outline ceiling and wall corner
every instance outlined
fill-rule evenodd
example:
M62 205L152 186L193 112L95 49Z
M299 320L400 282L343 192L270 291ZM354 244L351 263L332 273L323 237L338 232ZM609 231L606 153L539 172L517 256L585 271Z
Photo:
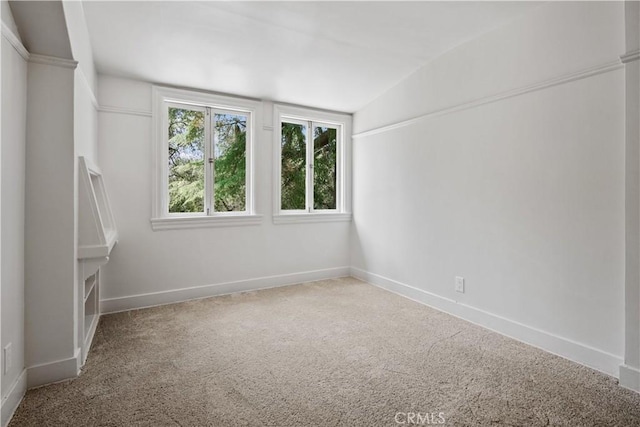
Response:
M41 55L72 60L73 56L69 40L62 2L58 1L10 1L11 9L19 32L24 45L31 54Z
M354 112L433 58L536 7L537 3L521 2L191 2L85 2L84 7L98 72L110 75L155 83L194 88L345 112Z

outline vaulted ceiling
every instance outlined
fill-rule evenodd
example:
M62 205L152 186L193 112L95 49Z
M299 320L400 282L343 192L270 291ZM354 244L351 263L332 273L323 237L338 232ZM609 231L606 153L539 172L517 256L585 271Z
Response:
M528 2L198 2L136 1L118 2L84 1L84 8L98 72L179 86L190 87L353 113L432 59L462 43L511 20L535 6Z

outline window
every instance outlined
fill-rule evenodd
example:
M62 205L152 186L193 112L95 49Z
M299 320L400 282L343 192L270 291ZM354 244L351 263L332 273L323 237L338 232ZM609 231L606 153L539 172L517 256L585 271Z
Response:
M350 129L350 116L328 113L324 113L306 109L281 106L275 106L276 124L276 163L275 186L274 190L276 211L274 217L274 222L323 221L350 220L347 207L346 174L346 145L345 137Z
M254 223L260 219L253 211L252 170L253 122L258 102L227 98L182 90L154 87L154 109L156 152L156 191L154 203L154 215L151 222L154 229L183 228Z

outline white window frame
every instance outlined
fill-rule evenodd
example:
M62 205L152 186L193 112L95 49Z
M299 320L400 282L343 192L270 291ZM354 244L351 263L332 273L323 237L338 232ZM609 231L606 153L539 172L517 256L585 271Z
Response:
M254 152L256 129L261 103L257 101L210 94L202 92L156 86L152 89L153 107L153 144L154 150L152 210L151 224L153 230L246 225L260 224L262 217L255 212ZM205 173L205 208L210 207L209 212L195 213L169 213L168 160L168 135L166 131L168 123L168 107L181 107L208 112L210 121L216 112L247 114L246 179L246 189L245 212L213 212L212 192L206 189L213 189L213 173ZM205 134L205 159L212 157L212 136L208 130ZM205 161L205 167L213 168L213 165Z
M274 122L273 197L274 208L273 219L274 224L305 222L317 222L350 221L352 217L351 212L351 193L350 188L351 166L351 115L345 114L325 112L307 108L275 104L274 109ZM307 126L306 151L306 185L305 210L281 210L281 149L282 121L289 123L295 123ZM313 208L313 151L312 124L316 126L321 125L337 128L338 138L337 144L336 187L336 209L326 210L317 210Z

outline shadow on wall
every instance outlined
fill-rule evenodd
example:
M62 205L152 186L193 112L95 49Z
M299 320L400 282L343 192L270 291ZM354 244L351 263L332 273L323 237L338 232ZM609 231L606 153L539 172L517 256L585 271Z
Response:
M352 269L355 268L363 270L368 272L368 267L366 261L367 258L360 234L358 228L358 223L356 220L356 215L354 214L350 229L350 265Z

